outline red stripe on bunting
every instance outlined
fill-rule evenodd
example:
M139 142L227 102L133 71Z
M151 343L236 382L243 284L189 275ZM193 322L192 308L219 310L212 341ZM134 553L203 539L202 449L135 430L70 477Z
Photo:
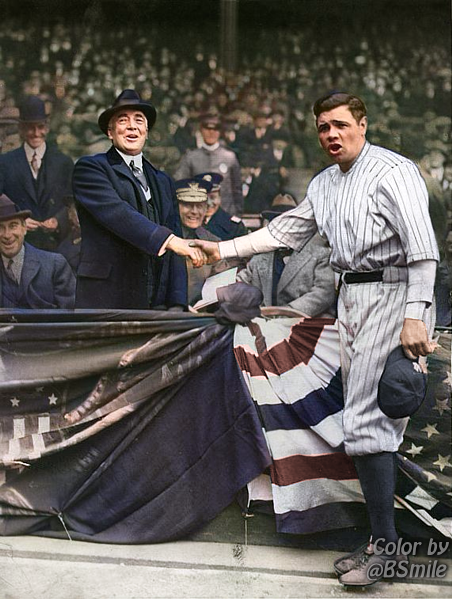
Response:
M333 325L336 319L314 318L296 324L291 329L289 337L276 344L258 355L247 352L244 347L239 346L234 349L236 358L242 371L247 372L252 376L265 376L265 372L280 375L288 371L302 363L307 364L313 355L318 341L326 325Z
M285 486L309 480L322 479L322 478L336 480L353 480L358 478L353 462L350 456L340 452L315 456L295 455L286 458L275 460L270 467L270 471L272 483L279 486Z

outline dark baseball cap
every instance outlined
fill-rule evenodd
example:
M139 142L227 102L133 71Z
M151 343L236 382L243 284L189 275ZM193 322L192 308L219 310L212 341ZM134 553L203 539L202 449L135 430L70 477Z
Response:
M415 413L421 405L425 397L427 388L427 376L422 369L418 359L411 359L406 356L403 350L402 346L397 346L388 356L383 373L380 379L378 390L378 404L382 412L387 416L393 419L408 417Z

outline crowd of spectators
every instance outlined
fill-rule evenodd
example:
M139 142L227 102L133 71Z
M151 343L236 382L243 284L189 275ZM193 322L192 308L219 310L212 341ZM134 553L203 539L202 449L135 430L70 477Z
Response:
M158 23L133 24L104 28L88 21L68 24L62 20L52 25L23 23L12 19L3 21L0 30L0 98L2 110L14 108L21 94L39 94L47 99L52 108L52 127L61 150L75 158L97 150L103 141L96 124L98 114L123 88L136 88L144 99L152 100L158 110L159 117L151 139L156 162L171 173L177 166L181 153L196 144L195 125L199 113L217 111L225 118L228 139L232 147L242 129L250 125L256 112L282 119L293 146L289 164L310 168L321 166L321 154L318 149L311 117L311 104L316 97L331 89L349 89L363 97L371 113L370 132L371 140L419 159L433 147L445 152L450 139L450 98L451 86L450 53L442 39L435 40L434 32L409 31L400 24L369 24L355 36L352 28L334 40L319 36L306 26L298 30L263 28L251 36L242 28L241 33L247 44L241 44L238 68L234 74L227 74L219 67L218 40L212 41L176 25L173 30L159 27ZM259 160L246 152L245 163Z
M210 35L203 35L200 28L157 22L103 24L93 13L76 23L54 14L51 21L6 17L0 27L0 141L2 154L21 145L15 120L20 97L34 93L46 101L51 117L51 135L61 151L75 160L84 155L108 150L109 142L97 127L97 116L123 88L133 88L157 107L158 117L145 153L156 166L174 176L186 151L202 145L198 124L200 114L218 114L223 122L222 141L237 154L241 169L245 213L261 212L277 193L291 192L300 202L304 187L312 174L325 165L311 115L312 101L330 89L346 89L363 97L370 111L368 140L407 155L421 165L433 191L441 196L437 228L444 228L448 203L450 224L450 170L447 160L451 139L451 63L449 49L443 35L424 22L416 28L406 26L404 19L349 22L329 23L321 30L306 23L292 27L250 26L240 28L238 66L232 74L220 67L218 24L203 25ZM446 252L448 227L440 232L440 242ZM255 138L253 128L262 131Z

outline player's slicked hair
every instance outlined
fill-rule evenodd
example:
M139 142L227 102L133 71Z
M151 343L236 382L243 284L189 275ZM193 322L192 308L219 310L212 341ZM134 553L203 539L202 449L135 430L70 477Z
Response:
M337 91L333 91L317 100L313 106L313 110L316 120L322 112L328 111L343 105L347 106L358 124L363 117L367 115L367 110L365 104L359 97L343 92Z

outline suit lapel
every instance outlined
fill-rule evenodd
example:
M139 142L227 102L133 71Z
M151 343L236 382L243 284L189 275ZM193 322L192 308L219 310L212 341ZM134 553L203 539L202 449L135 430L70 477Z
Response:
M155 223L161 223L161 197L160 190L151 166L143 156L143 169L145 173L147 180L149 184L151 195L151 201L154 207L155 219Z
M258 273L260 281L261 287L264 297L264 301L266 305L271 305L272 301L272 294L273 272L273 266L274 252L263 255L258 265Z
M34 252L32 246L25 244L25 253L24 262L21 275L21 286L26 294L29 288L32 281L35 277L40 269L41 266L39 261L35 257Z
M290 257L282 273L278 286L278 292L279 292L286 288L296 276L298 276L300 272L304 267L305 265L312 257L309 252L306 252L300 261L300 257L293 253Z
M115 149L113 146L107 153L111 165L113 169L120 178L126 178L132 185L134 190L136 206L141 213L149 218L149 212L147 202L140 184L128 166Z
M29 165L27 159L23 145L19 150L17 168L24 190L35 204L39 203L38 202L38 197L37 190L33 176Z

